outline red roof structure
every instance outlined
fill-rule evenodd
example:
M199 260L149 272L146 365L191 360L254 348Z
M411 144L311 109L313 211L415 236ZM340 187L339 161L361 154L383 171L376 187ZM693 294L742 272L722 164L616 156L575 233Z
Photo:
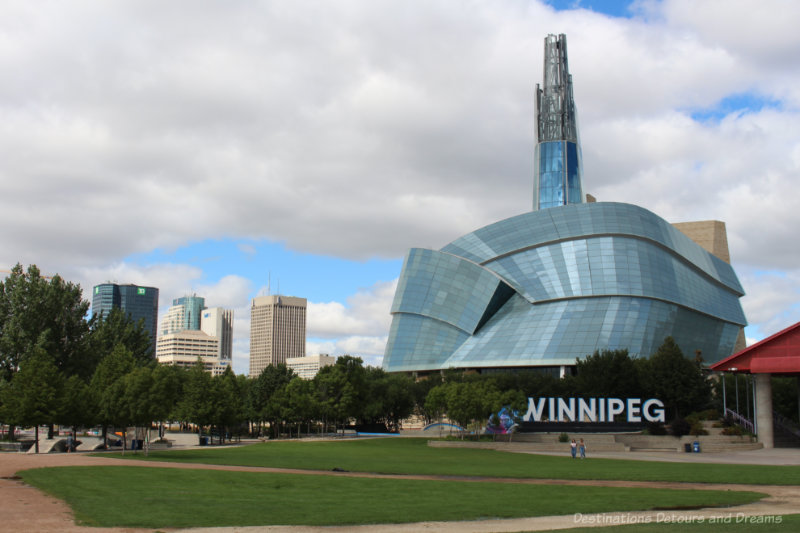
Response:
M741 351L710 366L710 370L726 372L757 374L795 375L800 374L800 322L799 322Z

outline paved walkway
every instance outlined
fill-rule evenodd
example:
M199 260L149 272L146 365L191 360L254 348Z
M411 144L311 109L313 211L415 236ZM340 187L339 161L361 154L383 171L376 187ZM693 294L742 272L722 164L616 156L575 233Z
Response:
M775 448L773 449L765 449L710 453L647 452L611 452L595 453L587 452L588 458L603 458L633 460L672 462L697 463L773 465L800 465L800 448ZM553 453L525 452L526 453L549 455L558 455ZM566 456L568 452L561 454Z
M475 533L561 529L585 526L615 525L621 523L708 519L714 517L775 516L800 512L800 487L671 483L614 481L519 480L485 478L469 478L465 482L498 482L513 483L670 488L713 490L748 490L770 494L768 498L752 504L728 509L710 509L676 512L669 511L624 513L609 513L587 516L576 515L462 522L440 522L334 527L271 526L222 528L197 528L183 531L194 533L348 533L402 533L420 531L446 533ZM46 532L89 533L122 532L137 533L152 530L119 528L91 528L75 525L70 510L64 503L23 484L15 475L17 471L32 468L56 466L130 465L142 467L213 469L243 471L297 473L316 475L363 476L403 479L439 479L435 476L377 476L372 474L243 467L173 463L158 463L90 456L82 453L37 455L6 453L0 455L0 500L3 512L2 529L9 532ZM771 465L800 464L800 450L758 450L728 454L628 453L602 454L607 457L647 460L672 460L743 464L766 464Z

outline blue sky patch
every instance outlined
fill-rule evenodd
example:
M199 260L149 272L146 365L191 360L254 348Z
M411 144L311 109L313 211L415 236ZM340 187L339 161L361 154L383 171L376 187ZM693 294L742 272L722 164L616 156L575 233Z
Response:
M729 95L718 102L715 106L703 109L692 111L690 115L692 119L698 122L718 122L727 116L733 113L739 113L743 114L760 112L764 109L780 109L781 103L776 100L754 92L744 92Z
M313 302L344 301L364 286L366 282L391 281L398 277L402 264L402 258L390 260L378 259L363 261L353 261L326 256L300 253L287 249L283 244L265 241L224 239L197 242L169 251L158 249L148 253L131 255L124 262L142 265L162 264L166 263L188 265L201 269L204 276L191 282L194 286L185 287L184 292L191 292L196 286L214 284L227 275L236 275L252 280L254 292L270 284L271 292L306 298ZM168 299L179 298L183 294L165 295Z

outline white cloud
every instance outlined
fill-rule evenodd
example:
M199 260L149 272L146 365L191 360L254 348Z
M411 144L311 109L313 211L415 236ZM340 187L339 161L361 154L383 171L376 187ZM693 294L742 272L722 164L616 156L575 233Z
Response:
M366 364L377 366L381 363L391 319L390 311L397 281L388 282L379 282L347 298L347 306L337 302L317 303L309 302L307 310L307 354L326 353L332 355L348 354L362 357Z
M0 70L7 74L0 89L0 226L0 264L31 263L89 286L107 278L160 286L162 299L193 290L204 274L194 266L124 264L128 256L218 238L282 241L291 250L354 259L401 256L410 246L437 247L481 226L530 209L535 84L541 80L542 40L547 33L566 33L582 130L586 190L602 200L635 202L672 221L715 218L726 221L734 266L741 271L787 271L787 280L747 281L748 299L757 291L794 293L800 282L792 273L800 258L800 248L789 245L800 222L794 194L800 162L800 38L793 21L800 20L800 3L780 1L638 1L634 19L619 19L585 10L558 12L540 2L463 3L438 0L419 2L362 1L222 4L196 1L192 7L146 1L48 3L45 10L21 0L9 0L0 7ZM309 331L323 339L384 339L388 330L388 290L381 297L373 287L365 299L309 303ZM741 114L734 109L719 121L697 122L690 115L743 92L770 102L770 107ZM219 298L244 292L243 279L217 286ZM763 297L779 316L792 304ZM747 313L766 317L767 307Z
M334 338L346 335L378 335L386 333L391 322L390 311L397 281L388 282L378 282L371 287L361 290L347 299L347 305L337 302L316 303L308 301L307 314L307 322L308 336L314 338Z

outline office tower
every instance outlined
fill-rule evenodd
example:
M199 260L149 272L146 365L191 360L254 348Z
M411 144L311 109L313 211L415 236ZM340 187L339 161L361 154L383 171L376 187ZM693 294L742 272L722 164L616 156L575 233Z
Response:
M537 125L537 144L535 148L533 210L583 202L582 183L582 159L578 133L576 109L573 98L572 79L568 69L566 36L562 34L557 37L553 35L546 36L545 42L543 85L536 88Z
M165 316L162 325L162 334L169 334L185 330L200 330L201 313L205 307L205 298L194 295L174 299L172 305Z
M204 309L201 313L200 326L200 330L208 335L219 339L219 343L218 358L223 366L230 365L232 361L232 343L233 311L224 309L219 307Z
M105 283L93 287L92 314L104 317L115 307L124 311L135 322L143 319L145 328L151 336L151 348L155 351L158 317L158 307L159 289L154 287L145 287L131 284L121 285L110 283Z
M305 355L306 311L306 299L293 297L274 295L255 297L252 302L251 313L250 354L250 376L257 377L269 364L276 365L284 362L290 357L300 357Z
M175 365L185 368L189 368L196 364L199 358L206 370L214 375L221 375L230 362L222 364L219 357L220 341L217 337L209 335L201 330L184 330L182 331L158 336L156 354L159 363Z

